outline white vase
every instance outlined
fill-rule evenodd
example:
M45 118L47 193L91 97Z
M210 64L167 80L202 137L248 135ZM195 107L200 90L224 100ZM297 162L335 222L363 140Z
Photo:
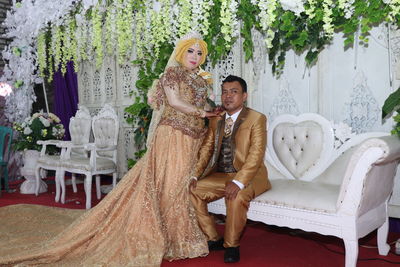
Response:
M40 155L40 152L35 150L25 150L23 155L23 159L24 165L21 169L21 175L25 177L26 181L25 181L21 184L20 191L21 194L35 194L36 185L36 181L35 172L37 161ZM42 193L47 191L47 184L40 179L39 180L39 193ZM41 179L44 176L42 172L40 176Z

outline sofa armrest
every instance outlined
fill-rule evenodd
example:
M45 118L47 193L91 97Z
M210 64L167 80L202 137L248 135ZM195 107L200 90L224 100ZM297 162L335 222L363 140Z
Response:
M377 138L375 138L384 142L384 144L379 145L383 148L384 152L384 153L383 157L376 162L377 165L387 164L388 163L399 160L400 158L400 141L399 137L395 136L382 136L384 137Z
M387 200L393 188L393 181L395 172L391 170L397 167L397 161L400 157L400 143L396 137L388 136L369 139L360 144L353 153L349 161L345 172L338 199L337 206L343 214L353 214L359 210L361 205L366 205L370 207L362 209L369 210L372 206L376 206Z

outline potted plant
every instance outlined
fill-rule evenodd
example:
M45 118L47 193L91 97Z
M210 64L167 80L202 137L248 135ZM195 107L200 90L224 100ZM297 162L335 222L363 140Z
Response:
M35 193L35 188L36 184L35 177L35 170L37 161L39 157L42 146L37 144L37 141L42 140L61 140L64 136L65 130L58 117L52 113L46 113L42 112L36 113L27 118L21 123L14 123L14 128L19 134L14 143L14 149L21 151L23 151L23 158L24 166L21 170L21 174L27 179L20 187L20 192L26 194L31 194ZM50 154L54 154L58 152L56 147L52 146L48 146L46 151ZM41 182L39 192L44 192L48 189L46 185L42 180Z

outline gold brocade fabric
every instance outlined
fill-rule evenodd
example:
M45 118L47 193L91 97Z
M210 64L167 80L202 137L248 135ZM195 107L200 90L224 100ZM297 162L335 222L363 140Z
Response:
M181 100L195 108L203 109L206 103L207 93L210 86L205 79L198 75L190 72L184 68L179 66L168 68L160 79L159 88L157 89L158 95L157 101L165 103L165 108L159 124L169 125L184 132L184 133L193 137L194 138L199 138L204 136L206 131L204 120L197 115L198 111L197 109L191 111L191 107L181 107L186 110L186 113L179 111L178 108L171 107L165 97L165 90L176 90Z
M199 227L192 207L189 200L189 179L188 174L192 168L203 138L195 139L168 125L160 125L157 129L151 147L146 154L123 178L118 184L97 206L87 211L63 209L31 205L17 205L0 208L0 266L35 266L43 264L47 266L159 266L163 258L170 260L203 256L207 255L208 251L206 239Z

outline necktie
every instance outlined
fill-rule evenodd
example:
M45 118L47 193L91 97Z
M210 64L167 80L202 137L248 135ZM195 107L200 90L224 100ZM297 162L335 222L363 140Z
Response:
M224 132L226 137L231 135L232 131L232 127L234 123L232 118L230 117L228 117L225 121L225 127Z

